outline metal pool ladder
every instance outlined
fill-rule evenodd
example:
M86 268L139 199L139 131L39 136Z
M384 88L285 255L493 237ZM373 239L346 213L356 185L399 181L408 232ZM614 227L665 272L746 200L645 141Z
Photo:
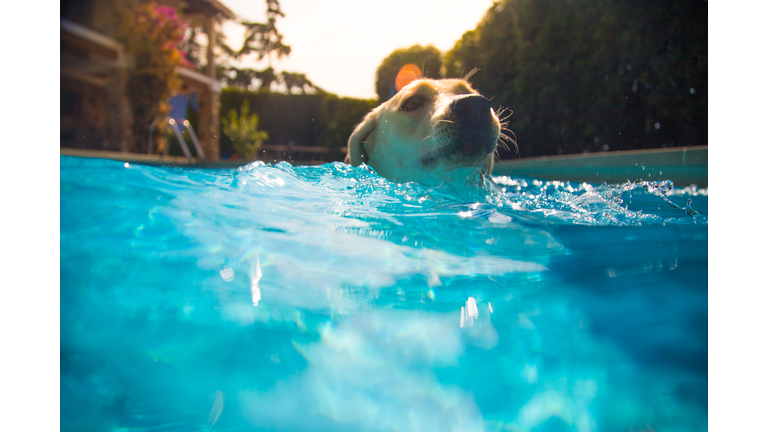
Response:
M192 157L191 153L182 135L182 131L179 127L179 123L174 119L169 117L163 120L167 121L170 125L176 136L182 150L188 161L191 161ZM206 160L205 155L198 139L191 125L188 120L183 120L182 124L188 131L195 147L199 160ZM153 154L153 142L152 137L156 123L154 121L150 127L149 138L148 153Z

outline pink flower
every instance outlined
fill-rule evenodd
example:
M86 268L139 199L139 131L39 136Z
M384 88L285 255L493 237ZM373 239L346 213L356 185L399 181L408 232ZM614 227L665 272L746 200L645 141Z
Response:
M154 11L155 16L158 20L157 25L165 25L169 24L173 27L182 31L187 28L187 24L183 21L180 18L177 14L175 9L171 7L167 6L158 6Z
M172 20L177 17L176 16L176 11L175 9L168 6L159 6L155 9L155 13L156 13L162 16L167 19Z

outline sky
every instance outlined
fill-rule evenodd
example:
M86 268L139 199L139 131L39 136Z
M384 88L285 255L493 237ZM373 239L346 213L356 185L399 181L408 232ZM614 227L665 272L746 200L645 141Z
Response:
M285 17L277 20L277 28L284 37L284 43L292 47L290 57L272 61L277 72L286 71L306 74L308 79L320 88L343 97L376 98L375 85L375 71L385 57L396 49L417 45L433 45L443 52L452 48L465 32L474 29L493 2L492 0L383 0L379 1L361 0L281 0L280 5ZM222 0L242 20L266 22L264 0ZM230 46L238 48L242 45L244 27L229 21L222 27ZM261 70L267 66L266 60L257 63L255 59L238 65Z

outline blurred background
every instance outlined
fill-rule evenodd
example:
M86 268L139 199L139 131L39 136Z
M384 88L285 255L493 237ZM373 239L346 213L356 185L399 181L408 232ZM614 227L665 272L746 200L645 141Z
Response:
M149 154L165 157L184 156L213 161L287 160L299 164L313 164L344 159L348 135L368 111L393 95L395 75L407 63L417 64L426 78L457 78L479 68L469 81L490 100L495 110L512 110L508 126L516 135L518 148L499 150L501 160L539 156L707 145L707 41L708 3L704 0L645 1L609 0L394 1L377 2L282 0L172 0L152 1L62 0L61 5L61 147Z

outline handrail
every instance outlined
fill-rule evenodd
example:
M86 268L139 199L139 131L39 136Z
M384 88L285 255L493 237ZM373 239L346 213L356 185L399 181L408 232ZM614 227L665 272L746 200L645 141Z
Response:
M170 125L176 136L180 146L184 154L188 161L192 161L192 156L180 129L177 122L172 118L167 118L163 121L167 121ZM198 155L198 159L202 161L206 160L206 156L198 139L197 136L188 120L184 120L182 124L188 131L192 140ZM152 122L149 129L148 146L148 154L153 154L154 150L153 139L153 132L158 122L157 120Z
M174 119L170 118L168 121L178 140L183 152L187 158L187 159L191 161L192 157L187 145L178 126L176 121Z
M194 144L200 160L206 160L205 154L197 137L189 121L188 120L184 120L183 124L187 129Z

